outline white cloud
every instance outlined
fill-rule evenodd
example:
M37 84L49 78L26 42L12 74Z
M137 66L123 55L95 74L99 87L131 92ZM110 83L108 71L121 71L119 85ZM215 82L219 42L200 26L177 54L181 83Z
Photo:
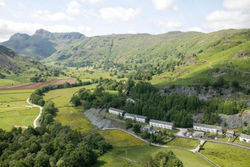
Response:
M109 7L111 8L103 8L99 10L101 16L104 20L113 21L128 21L134 19L139 13L140 15L140 11L139 9L127 8L119 7L113 8Z
M224 0L223 5L225 8L232 10L246 10L250 9L250 0Z
M153 2L154 7L158 10L170 9L177 10L177 8L174 4L174 0L152 0Z
M79 15L80 14L82 9L81 8L81 4L78 2L74 0L70 2L67 6L66 13L70 15Z
M168 31L177 30L175 29L179 28L183 26L183 23L180 21L175 19L170 19L172 20L162 21L160 22L160 26L163 27L164 31Z
M93 3L97 3L101 1L102 0L81 0L82 2Z
M0 6L4 6L5 5L4 0L0 0Z
M52 32L80 32L84 34L90 32L91 30L91 28L87 26L71 26L63 24L49 25L51 26L41 24L39 23L21 22L18 22L0 19L0 41L4 41L8 39L13 34L18 32L30 34L34 33L37 29L45 29Z
M217 10L212 12L208 14L206 18L206 23L201 27L206 31L214 31L224 29L235 28L233 29L249 28L250 26L250 0L224 0L223 2L224 10Z
M218 10L220 11L215 11L209 14L206 19L207 21L206 25L204 26L212 30L215 30L225 29L234 28L249 28L250 26L250 14L248 11L247 13L242 11L232 11Z
M34 13L34 17L42 20L49 21L60 21L70 20L74 19L63 12L60 12L52 13L46 10L39 10Z

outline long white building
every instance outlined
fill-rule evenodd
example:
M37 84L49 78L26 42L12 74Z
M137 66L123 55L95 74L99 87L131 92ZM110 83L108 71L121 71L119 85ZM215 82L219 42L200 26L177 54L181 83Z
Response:
M193 125L193 129L195 130L207 132L213 133L217 133L222 134L222 127L218 126L209 125L205 124L201 124L195 123Z
M157 127L161 128L168 129L172 130L174 125L173 123L169 122L162 121L156 120L151 120L151 118L149 122L150 126Z
M123 116L125 112L122 110L110 107L109 109L109 113L117 115Z
M139 115L132 114L126 113L125 112L124 118L127 119L131 119L136 121L139 122L145 123L147 121L147 117Z
M245 142L250 143L250 135L242 134L240 134L239 140Z

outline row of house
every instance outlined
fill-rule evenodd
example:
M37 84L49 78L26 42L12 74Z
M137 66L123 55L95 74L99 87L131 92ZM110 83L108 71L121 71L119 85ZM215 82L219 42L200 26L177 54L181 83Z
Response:
M122 116L125 118L123 119L130 119L134 120L138 122L145 123L147 122L148 118L144 116L134 114L126 113L122 110L113 108L109 108L109 113ZM167 129L173 129L174 125L173 123L163 121L155 120L150 120L149 123L150 126L153 127L157 127Z
M125 113L125 111L118 109L113 108L109 108L109 113L122 116L126 119L130 119L134 120L138 122L145 123L147 122L148 118L144 116L133 114ZM214 133L223 134L222 128L221 126L217 126L204 124L194 123L193 125L193 129L197 131L201 131L205 132ZM162 121L150 119L149 123L150 127L157 127L167 129L173 129L174 125L173 123L169 122ZM250 135L242 134L241 134L239 138L241 142L242 141L250 143ZM227 130L226 135L226 136L230 138L234 138L235 136L235 132L231 130ZM196 132L195 134L194 132L194 136L200 136L200 137L204 136L204 134Z
M212 125L202 124L194 123L193 125L193 129L199 131L201 131L213 133L223 134L222 129L222 127L220 126L216 126Z

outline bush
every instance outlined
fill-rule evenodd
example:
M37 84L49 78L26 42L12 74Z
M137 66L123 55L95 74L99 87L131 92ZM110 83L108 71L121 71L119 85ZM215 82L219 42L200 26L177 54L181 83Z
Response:
M136 123L133 127L133 131L136 133L140 133L141 131L141 125L137 124Z

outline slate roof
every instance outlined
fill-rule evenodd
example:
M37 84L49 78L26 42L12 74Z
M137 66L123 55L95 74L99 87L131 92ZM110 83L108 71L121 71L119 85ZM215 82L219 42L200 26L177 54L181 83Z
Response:
M122 110L110 107L109 110L112 110L120 113L124 113L124 111Z
M213 129L222 130L222 127L221 126L217 126L204 124L194 123L193 126L197 126L202 127Z
M128 116L137 118L146 119L147 117L139 115L127 113L126 112L124 116L126 116L124 117Z
M170 122L161 121L157 120L150 119L150 122L155 123L167 125L173 126L174 124Z

